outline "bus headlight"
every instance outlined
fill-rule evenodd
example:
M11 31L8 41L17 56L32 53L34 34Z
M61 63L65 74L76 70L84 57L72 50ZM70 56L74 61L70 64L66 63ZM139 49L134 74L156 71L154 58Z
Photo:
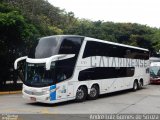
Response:
M50 93L49 89L42 89L42 94L49 94Z
M51 92L47 90L48 91L42 91L43 94L49 94Z

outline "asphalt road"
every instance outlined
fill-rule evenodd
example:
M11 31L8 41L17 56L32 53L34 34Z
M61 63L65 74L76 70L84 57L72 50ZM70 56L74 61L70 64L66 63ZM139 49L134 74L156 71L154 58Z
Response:
M1 95L0 98L0 113L4 115L7 113L16 114L41 114L45 115L52 114L73 114L69 116L60 116L62 117L66 120L70 119L71 120L75 118L74 114L127 114L125 113L130 114L136 113L141 114L160 113L160 86L158 85L149 85L140 90L139 90L135 92L129 91L129 90L100 96L101 97L96 100L86 100L85 102L79 103L72 101L65 102L57 104L50 104L34 103L23 99L21 94L5 95ZM85 117L81 117L78 119L90 119L86 117ZM39 118L44 119L43 117L39 117ZM30 120L32 119L31 117Z

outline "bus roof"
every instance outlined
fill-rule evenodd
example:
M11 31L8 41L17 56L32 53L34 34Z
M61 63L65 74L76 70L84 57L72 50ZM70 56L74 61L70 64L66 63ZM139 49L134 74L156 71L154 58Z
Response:
M150 61L153 62L160 62L160 58L158 57L150 57Z
M150 50L138 47L128 45L117 43L104 40L94 39L96 38L85 37L85 40L90 41L95 41L99 42L106 43L119 46L127 47L141 50L148 51Z
M160 66L160 62L153 62L149 65L152 66Z
M84 37L86 36L74 35L53 35L49 36L40 37L42 38L53 37L58 37L62 38L67 37Z
M150 51L148 49L137 47L123 44L113 42L105 40L102 40L94 38L84 36L76 35L53 35L53 36L58 37L63 37L61 38L66 37L84 37L85 39L83 40L91 41L95 41L99 42L106 43L119 46L127 47L135 49L137 49L146 51ZM47 36L47 37L51 37L51 36Z

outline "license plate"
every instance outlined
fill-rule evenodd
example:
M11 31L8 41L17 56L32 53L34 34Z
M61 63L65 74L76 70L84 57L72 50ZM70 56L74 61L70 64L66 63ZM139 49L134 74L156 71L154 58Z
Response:
M34 97L30 97L31 101L36 101L36 98Z

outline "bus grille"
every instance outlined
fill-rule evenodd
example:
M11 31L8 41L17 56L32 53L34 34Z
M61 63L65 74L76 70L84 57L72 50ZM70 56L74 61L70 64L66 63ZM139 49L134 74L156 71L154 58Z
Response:
M45 94L42 92L36 92L25 90L24 91L25 93L31 95L37 95L40 96Z

